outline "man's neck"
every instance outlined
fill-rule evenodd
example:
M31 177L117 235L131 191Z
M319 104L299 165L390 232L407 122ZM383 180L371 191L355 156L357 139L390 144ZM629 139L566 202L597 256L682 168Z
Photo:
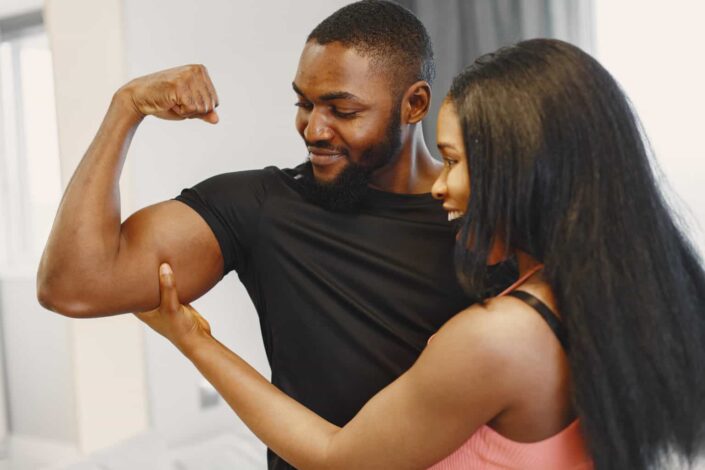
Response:
M432 157L426 145L420 123L411 128L406 138L402 140L402 146L396 158L387 166L376 171L372 176L371 186L382 191L403 194L418 194L429 193L434 182L442 170L442 163Z

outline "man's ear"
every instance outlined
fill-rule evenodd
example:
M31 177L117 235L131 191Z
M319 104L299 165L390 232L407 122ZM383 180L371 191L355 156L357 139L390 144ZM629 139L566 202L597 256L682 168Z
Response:
M420 122L427 114L429 110L431 101L431 88L428 82L420 80L410 86L405 93L402 99L402 107L401 111L402 117L402 122L409 124L415 124Z

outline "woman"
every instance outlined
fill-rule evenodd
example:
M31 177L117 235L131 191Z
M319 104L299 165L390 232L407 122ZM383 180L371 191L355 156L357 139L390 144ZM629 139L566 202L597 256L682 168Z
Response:
M452 218L462 219L456 254L459 277L472 292L482 291L488 265L514 255L520 270L520 280L506 292L460 312L439 330L417 361L404 375L374 396L343 429L334 426L279 391L243 361L211 337L208 324L192 307L180 305L170 267L160 268L161 308L138 316L173 342L199 369L256 435L278 454L297 468L425 468L439 462L434 468L640 469L659 468L673 452L687 462L695 457L705 437L705 275L697 257L677 227L658 189L636 119L618 85L596 61L572 45L553 40L530 40L482 57L456 78L439 114L438 143L446 165L433 190Z

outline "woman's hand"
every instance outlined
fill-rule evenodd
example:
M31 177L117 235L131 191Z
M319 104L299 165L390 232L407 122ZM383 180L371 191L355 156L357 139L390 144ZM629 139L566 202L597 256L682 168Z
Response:
M198 341L211 336L210 326L206 320L193 308L189 305L184 305L180 303L178 296L173 272L168 264L164 263L160 266L159 275L160 297L160 306L155 310L134 314L141 320L158 333L165 337L184 353L185 353Z

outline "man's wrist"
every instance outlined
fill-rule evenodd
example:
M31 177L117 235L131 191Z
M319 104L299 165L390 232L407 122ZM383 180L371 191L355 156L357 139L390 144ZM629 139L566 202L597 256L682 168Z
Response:
M129 120L130 124L137 125L144 119L145 115L139 112L136 108L132 99L131 92L127 86L122 86L113 96L111 104L111 109L119 114L120 117Z

